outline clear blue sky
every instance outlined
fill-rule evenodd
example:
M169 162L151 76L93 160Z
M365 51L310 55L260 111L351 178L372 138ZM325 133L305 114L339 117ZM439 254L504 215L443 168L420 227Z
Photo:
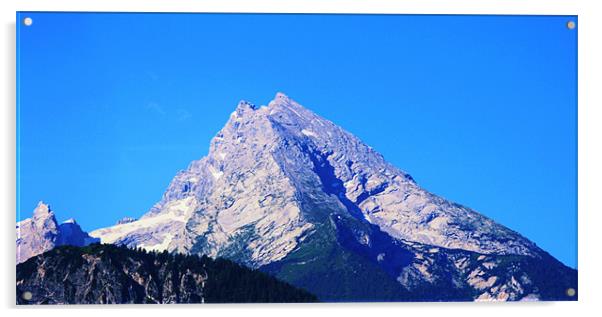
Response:
M29 217L39 199L50 203L61 221L74 216L87 231L112 224L123 216L141 216L158 200L176 172L207 153L209 141L227 120L240 98L259 104L266 104L281 90L310 109L349 130L385 156L392 163L411 174L425 189L474 209L519 232L570 266L576 267L577 191L576 96L577 30L569 30L565 24L576 17L483 16L238 15L176 14L112 14L19 13L18 22L27 15L33 18L33 26L18 25L19 176L18 219Z

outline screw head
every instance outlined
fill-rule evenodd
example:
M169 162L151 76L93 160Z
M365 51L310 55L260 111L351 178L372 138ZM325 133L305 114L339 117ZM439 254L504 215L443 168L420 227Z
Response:
M571 21L567 22L567 28L569 29L573 29L577 26L576 25L574 21Z
M28 301L32 299L32 297L33 297L31 292L27 291L26 291L22 293L22 297L23 299Z
M31 26L33 24L33 20L29 17L27 17L23 19L23 24L26 26Z
M568 288L566 291L567 296L572 297L576 295L576 290L573 288Z

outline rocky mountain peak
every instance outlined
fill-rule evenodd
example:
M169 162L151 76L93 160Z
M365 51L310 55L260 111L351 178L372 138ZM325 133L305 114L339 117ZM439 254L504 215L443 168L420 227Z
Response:
M92 243L100 242L100 240L91 237L85 232L84 232L73 218L67 220L59 225L56 220L55 215L48 204L43 202L39 202L33 213L33 217L22 220L16 224L17 234L16 244L17 248L16 258L18 263L22 262L33 256L44 252L50 250L59 245L68 245L83 246Z
M37 230L45 232L49 235L58 235L58 224L56 220L55 215L49 205L41 201L40 201L34 210L33 215L30 219L31 226L35 227Z
M33 214L34 218L46 218L54 215L50 206L42 201L40 201L34 210Z
M532 295L527 287L537 273L513 272L516 265L507 261L551 263L558 272L569 272L533 243L515 232L468 208L441 198L420 187L409 174L387 162L382 155L349 132L306 108L281 92L266 107L257 107L246 101L240 102L226 124L211 141L208 155L191 163L188 168L176 174L160 201L140 219L97 230L90 234L103 242L155 250L226 257L253 268L260 268L299 286L315 290L317 294L339 300L361 294L381 294L374 297L385 300L390 296L397 298L414 289L460 289L483 298L517 299ZM317 276L333 278L322 288L313 283ZM508 275L499 275L497 265L511 265L503 269ZM400 293L386 293L385 289L400 289Z
M168 223L178 233L166 235L153 230L148 239L155 247L183 250L198 250L210 254L221 254L245 232L265 232L246 242L255 250L247 252L245 263L255 266L267 263L286 255L310 229L313 225L308 219L315 218L315 211L304 206L319 202L333 213L351 215L362 223L373 225L395 238L438 246L489 253L530 254L537 248L521 236L469 209L449 202L426 191L417 185L410 175L385 161L384 157L352 134L309 110L281 92L267 106L258 108L248 101L240 102L227 123L212 140L208 156L191 163L188 169L177 174L161 200L141 219L150 224L150 216L178 214L182 221L161 220L164 226ZM151 245L133 240L128 235L139 233L141 222L135 221L127 225L128 231L119 236L107 228L94 233L99 237L110 235L107 241L116 242L127 241L132 245ZM276 246L277 238L282 245L267 255L268 246Z

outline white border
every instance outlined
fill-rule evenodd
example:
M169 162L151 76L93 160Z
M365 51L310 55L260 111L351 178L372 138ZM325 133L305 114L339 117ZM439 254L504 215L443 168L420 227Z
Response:
M1 262L2 283L0 300L5 313L18 315L103 316L107 314L124 314L141 313L151 316L163 316L175 310L188 314L279 315L337 314L343 316L356 316L393 314L414 315L464 316L468 313L491 316L502 316L526 314L556 316L579 316L595 310L601 293L601 240L602 211L597 202L597 194L602 188L598 181L602 178L600 166L602 162L600 147L602 143L601 116L602 101L599 94L602 90L601 67L602 52L601 48L602 28L599 1L519 0L485 1L455 0L444 1L424 0L409 1L393 0L304 0L259 0L255 1L235 0L210 1L198 0L58 0L46 1L21 0L1 0L2 36L0 89L3 102L0 115L0 174L2 178L0 185L0 197L3 227L0 245L7 246ZM15 149L15 55L14 51L15 15L16 11L69 11L184 12L294 12L317 13L393 13L426 14L531 14L578 15L579 47L579 223L579 303L566 303L459 304L455 303L429 304L414 303L396 304L330 304L308 305L278 305L176 306L112 306L105 309L86 309L81 306L60 308L54 307L30 309L15 308L14 265Z
M361 0L330 0L326 1L312 0L261 0L255 1L233 0L210 1L196 0L145 0L141 1L129 0L80 1L76 0L35 1L29 0L19 0L18 9L24 11L34 10L43 11L47 10L58 11L136 11L159 12L294 12L317 13L402 13L457 14L555 14L563 15L577 14L578 7L574 1L537 0L533 1L502 0L492 1L454 1L432 0L410 1L374 0L369 1Z

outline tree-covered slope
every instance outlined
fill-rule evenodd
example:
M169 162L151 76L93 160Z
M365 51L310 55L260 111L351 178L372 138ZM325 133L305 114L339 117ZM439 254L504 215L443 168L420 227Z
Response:
M17 304L97 304L144 303L248 303L271 302L316 302L315 296L259 271L246 268L228 260L177 254L147 252L141 249L134 250L121 246L95 244L85 247L62 246L32 258L25 262L17 265Z

